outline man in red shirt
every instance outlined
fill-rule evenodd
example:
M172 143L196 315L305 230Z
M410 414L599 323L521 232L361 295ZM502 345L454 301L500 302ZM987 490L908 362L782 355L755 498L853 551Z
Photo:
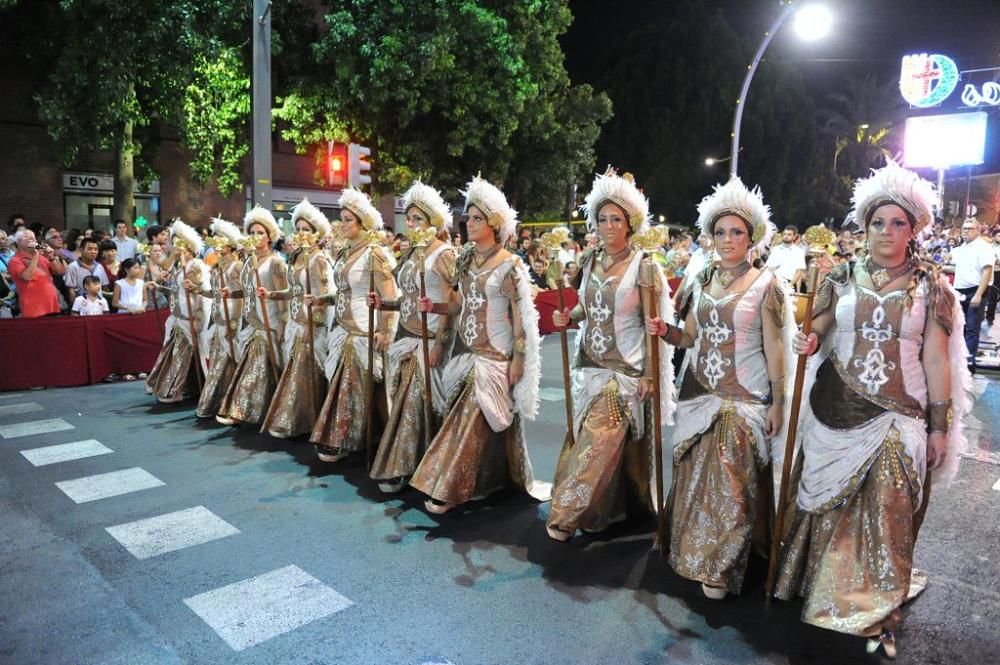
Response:
M61 259L55 257L53 250L49 247L40 250L33 231L21 227L14 236L18 251L10 261L9 271L17 286L18 297L22 316L28 318L60 313L57 293L52 278L52 274L63 274L66 266Z

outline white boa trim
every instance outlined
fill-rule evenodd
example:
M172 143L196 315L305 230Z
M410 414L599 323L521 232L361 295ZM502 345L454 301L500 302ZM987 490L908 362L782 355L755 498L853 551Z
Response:
M537 415L539 407L539 390L541 370L539 322L537 308L535 308L530 286L531 281L526 269L521 261L515 259L513 269L516 273L515 283L518 289L519 300L517 304L525 334L525 355L523 376L513 389L513 411L528 420L534 420Z
M951 381L953 418L949 431L947 456L943 465L935 474L935 482L945 487L949 486L957 474L961 455L967 450L967 439L964 429L964 419L972 411L972 400L973 380L966 363L962 360L969 354L964 337L965 318L958 300L958 294L952 289L955 300L953 308L953 326L949 341L949 356L952 360L951 365Z

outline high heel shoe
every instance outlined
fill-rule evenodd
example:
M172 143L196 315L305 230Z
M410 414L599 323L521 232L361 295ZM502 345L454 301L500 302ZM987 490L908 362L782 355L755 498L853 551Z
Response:
M886 657L890 659L895 659L897 654L895 639L892 631L884 630L878 637L868 638L866 645L866 653L873 654L878 650L879 646L883 647Z
M457 506L453 504L441 502L437 502L431 499L425 500L425 509L432 514L443 515Z

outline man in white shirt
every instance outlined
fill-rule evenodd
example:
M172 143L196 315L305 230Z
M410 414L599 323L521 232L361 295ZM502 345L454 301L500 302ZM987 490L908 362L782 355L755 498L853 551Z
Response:
M798 232L795 226L790 225L785 227L782 233L782 241L780 245L772 248L765 267L792 285L793 289L797 289L800 281L806 269L805 251L796 242Z
M122 261L129 259L134 259L137 252L138 242L127 235L128 224L123 220L120 219L115 221L115 234L112 239L117 247L117 260Z
M978 349L981 325L986 303L985 298L993 276L993 268L996 256L993 246L980 236L981 231L979 222L974 218L968 218L963 223L961 232L964 243L952 250L951 257L954 267L948 272L954 272L954 287L960 295L962 308L966 318L964 332L969 354L968 360L970 371L975 372L975 360Z
M995 320L996 305L1000 299L1000 228L995 228L992 237L992 244L995 254L995 258L993 274L993 283L991 288L989 289L987 298L988 304L986 310L986 321L991 328Z
M703 270L706 264L715 260L715 254L713 246L713 239L708 235L702 232L697 239L697 248L690 253L690 257L684 270L685 274L697 275Z

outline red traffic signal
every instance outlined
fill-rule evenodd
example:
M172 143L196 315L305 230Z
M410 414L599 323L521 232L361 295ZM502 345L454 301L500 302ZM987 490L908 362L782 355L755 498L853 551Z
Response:
M347 147L343 144L332 141L328 141L327 145L325 165L324 166L326 183L329 187L342 188L347 184L346 161L347 163Z

